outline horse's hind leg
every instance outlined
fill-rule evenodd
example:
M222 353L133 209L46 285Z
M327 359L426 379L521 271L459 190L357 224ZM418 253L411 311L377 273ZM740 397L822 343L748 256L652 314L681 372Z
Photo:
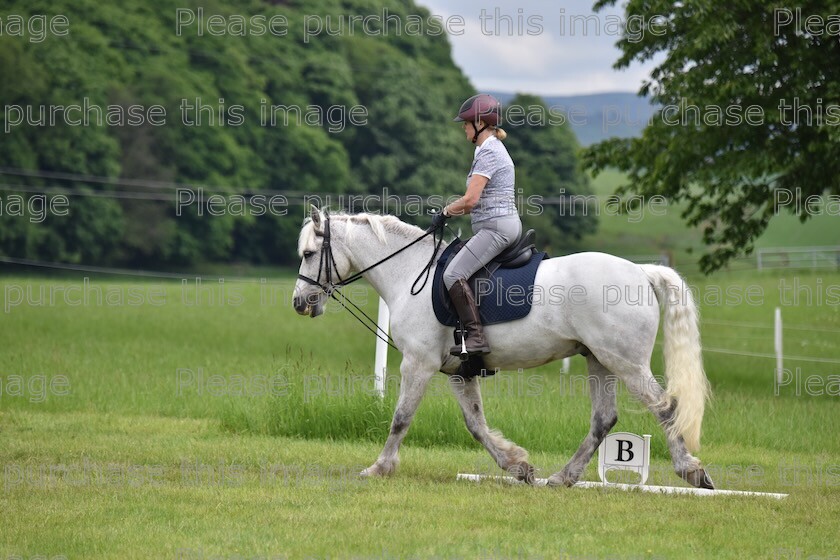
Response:
M577 482L598 447L617 421L615 380L610 378L610 372L592 355L588 355L587 360L591 402L591 421L590 430L573 457L563 469L549 477L548 481L549 485L561 485L572 486Z
M519 480L532 483L534 478L534 468L527 462L528 456L527 451L506 439L499 431L489 429L484 415L482 399L479 388L478 377L464 378L460 376L451 376L449 382L457 398L463 414L467 428L474 438L484 446L496 462L499 467L511 473Z
M702 467L700 461L689 453L681 436L671 437L668 428L673 420L674 406L664 408L661 403L664 390L647 367L637 369L633 374L620 373L620 377L627 387L630 393L641 401L656 417L664 429L675 472L690 484L699 488L715 489L712 480Z

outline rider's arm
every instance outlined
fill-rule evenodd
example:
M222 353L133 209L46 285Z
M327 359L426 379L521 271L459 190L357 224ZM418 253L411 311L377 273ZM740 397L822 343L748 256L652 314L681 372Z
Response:
M477 204L482 192L489 180L485 175L473 174L470 179L466 194L462 197L446 206L443 211L446 216L458 216L470 213L475 205Z

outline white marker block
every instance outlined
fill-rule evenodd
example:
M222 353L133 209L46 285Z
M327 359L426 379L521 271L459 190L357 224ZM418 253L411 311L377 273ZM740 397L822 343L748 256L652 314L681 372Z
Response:
M644 485L648 477L650 460L650 435L641 436L626 432L615 432L607 435L599 447L598 474L602 482L609 483L607 476L610 471L625 470L638 473L641 478L638 484Z

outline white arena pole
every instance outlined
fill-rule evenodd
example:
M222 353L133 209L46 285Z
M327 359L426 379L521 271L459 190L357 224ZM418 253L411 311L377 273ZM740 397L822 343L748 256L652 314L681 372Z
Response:
M775 342L776 364L776 378L777 386L781 385L782 381L783 367L783 356L782 333L782 323L781 310L778 306L775 310Z
M749 491L725 490L717 490L689 487L676 487L600 482L586 481L580 481L574 484L573 488L594 488L664 494L688 494L702 496L728 495L766 497L781 499L788 497L787 493L773 493ZM477 482L489 481L497 483L501 482L516 485L522 485L526 483L509 476L494 476L490 475L457 473L456 479ZM548 486L548 478L536 478L533 482L533 486Z
M570 368L570 357L565 357L567 358L563 358L562 362L561 373L568 373Z
M380 296L378 308L378 317L377 322L379 335L376 340L375 361L375 368L374 372L375 380L375 389L380 397L384 397L384 386L387 364L388 343L386 342L389 331L389 326L390 316L388 306ZM381 339L386 337L386 340Z

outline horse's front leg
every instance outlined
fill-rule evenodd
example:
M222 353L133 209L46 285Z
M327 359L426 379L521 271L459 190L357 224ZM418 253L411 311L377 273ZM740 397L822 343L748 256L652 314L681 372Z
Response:
M415 359L406 354L400 366L401 377L400 393L386 443L379 457L375 463L360 473L363 476L383 476L392 473L396 468L399 462L398 453L400 445L407 432L419 404L425 392L428 382L436 370L436 366L425 361Z

